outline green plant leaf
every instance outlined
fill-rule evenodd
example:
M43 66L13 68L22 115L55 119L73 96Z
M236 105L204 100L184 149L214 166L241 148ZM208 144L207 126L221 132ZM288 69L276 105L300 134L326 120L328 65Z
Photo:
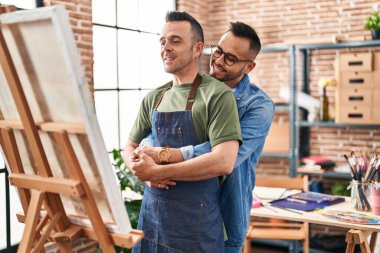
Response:
M372 13L368 18L364 25L365 28L369 30L380 30L380 11L379 11Z

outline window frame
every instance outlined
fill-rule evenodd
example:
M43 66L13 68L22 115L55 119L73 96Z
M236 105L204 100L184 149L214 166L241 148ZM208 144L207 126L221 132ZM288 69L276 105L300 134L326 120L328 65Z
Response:
M125 148L121 146L121 119L120 115L121 111L120 104L121 98L121 93L131 91L138 91L141 95L141 92L152 90L149 88L140 87L136 88L128 88L120 87L119 72L119 58L118 60L119 52L119 31L129 31L146 34L150 34L159 35L159 33L148 31L140 30L140 27L136 28L127 28L122 26L118 26L118 10L117 12L118 4L118 0L114 0L115 2L115 25L104 24L96 22L92 22L93 26L96 26L105 28L116 29L116 48L115 46L116 54L116 88L96 88L95 81L94 77L94 98L98 94L102 92L116 92L117 108L116 107L117 119L117 147L113 147L121 149ZM177 6L175 0L171 0L173 1L173 10L176 10ZM96 74L94 71L93 75L95 76ZM95 105L97 102L95 98ZM108 150L109 152L112 150ZM95 56L95 49L94 54Z

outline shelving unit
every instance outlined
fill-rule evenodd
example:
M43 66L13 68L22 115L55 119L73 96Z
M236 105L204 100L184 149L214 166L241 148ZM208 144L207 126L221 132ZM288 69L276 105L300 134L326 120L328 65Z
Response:
M289 111L290 133L290 145L288 154L280 153L263 153L262 157L282 159L289 159L289 176L293 177L298 174L297 169L300 157L309 156L309 145L310 128L315 127L330 127L334 128L341 127L353 128L372 129L380 129L380 125L350 124L320 121L310 122L306 121L304 116L300 121L299 116L299 108L297 104L297 57L300 52L302 59L302 91L309 94L310 72L310 68L311 50L338 49L368 47L380 47L380 40L375 41L347 42L332 44L319 44L297 45L279 45L263 46L261 52L282 52L287 51L289 55L289 71L290 81L289 85L290 93L290 99L289 104L283 105L276 105L275 111ZM334 178L349 179L350 175L346 173L331 172L319 173L307 173L303 172L303 174L307 174L314 176ZM203 54L210 55L211 49L205 49Z
M344 127L351 128L380 129L380 125L353 124L349 124L330 122L317 121L315 122L308 122L303 118L300 122L297 117L298 113L296 113L295 118L296 120L291 122L295 129L296 134L298 132L300 134L295 136L297 140L293 142L295 145L291 147L296 151L294 156L290 158L294 160L290 168L291 176L295 174L298 166L299 157L305 156L309 155L309 145L310 127ZM309 94L310 72L310 66L311 50L340 49L366 47L376 47L380 46L380 40L376 40L374 41L352 42L348 42L332 44L316 44L295 46L296 55L299 52L302 56L302 91ZM313 176L317 176L334 178L349 179L350 175L348 173L326 172L322 174L316 173L305 173ZM295 90L296 82L291 82L291 85L295 86L293 90ZM292 68L295 71L294 76L296 76L296 68ZM301 136L300 143L297 138L297 137ZM292 102L297 102L296 97ZM291 94L295 97L296 93ZM295 105L297 109L299 107Z
M305 173L304 172L301 174L308 174L309 176L313 176L323 178L330 178L343 179L347 179L347 180L352 178L350 174L346 173L335 172L331 171L326 171L328 172L320 173L309 172Z
M285 110L289 112L290 132L290 145L288 154L278 153L263 153L261 157L280 158L287 158L289 161L289 176L293 177L297 174L296 170L298 163L298 145L296 145L298 141L298 132L296 124L291 123L293 122L297 122L297 118L296 91L296 55L296 47L293 45L281 45L277 46L265 46L262 48L262 52L288 51L289 56L289 73L290 81L289 85L290 93L290 99L288 105L280 105L275 107L276 111Z
M291 63L295 61L295 47L287 45L276 45L274 46L263 46L260 52L282 52L287 51L289 55L289 71L290 81L289 86L290 90L290 94L294 94L292 90L296 86L291 84L295 81L295 64ZM288 154L280 153L262 153L261 157L271 158L288 159L291 164L294 156L293 149L294 143L291 142L295 137L295 131L291 124L290 137L290 141L291 141ZM275 111L289 111L289 121L293 121L291 120L294 119L295 111L295 105L294 101L289 101L289 104L279 105L275 105ZM295 96L291 96L290 100L291 98Z
M317 122L300 121L299 123L298 121L298 126L303 127L352 127L356 128L375 129L380 129L380 125L376 124L371 125L355 124L337 123L333 122L315 121Z

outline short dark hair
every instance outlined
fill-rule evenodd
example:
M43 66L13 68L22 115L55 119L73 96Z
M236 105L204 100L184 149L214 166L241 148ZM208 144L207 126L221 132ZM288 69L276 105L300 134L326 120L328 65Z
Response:
M250 49L258 54L260 52L261 48L261 42L259 37L255 30L250 26L244 23L240 22L236 21L238 22L230 22L230 24L229 29L225 32L231 32L237 37L248 39L250 42Z
M193 31L194 39L196 42L200 42L204 43L204 35L203 30L201 26L197 20L188 13L186 12L173 11L169 11L166 15L166 19L165 17L166 22L183 21L187 21L190 23L192 31Z

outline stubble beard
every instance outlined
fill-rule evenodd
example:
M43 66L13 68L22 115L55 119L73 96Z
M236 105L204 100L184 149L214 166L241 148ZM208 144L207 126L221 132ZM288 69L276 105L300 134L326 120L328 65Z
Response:
M216 73L210 73L211 76L217 79L222 82L227 82L235 80L237 78L243 73L244 67L239 71L235 73L230 73L225 70L225 68L221 67L219 67L226 71L227 72L218 72L219 74L223 74L222 75L218 77ZM214 68L215 62L213 62L215 61L211 62L211 68Z

